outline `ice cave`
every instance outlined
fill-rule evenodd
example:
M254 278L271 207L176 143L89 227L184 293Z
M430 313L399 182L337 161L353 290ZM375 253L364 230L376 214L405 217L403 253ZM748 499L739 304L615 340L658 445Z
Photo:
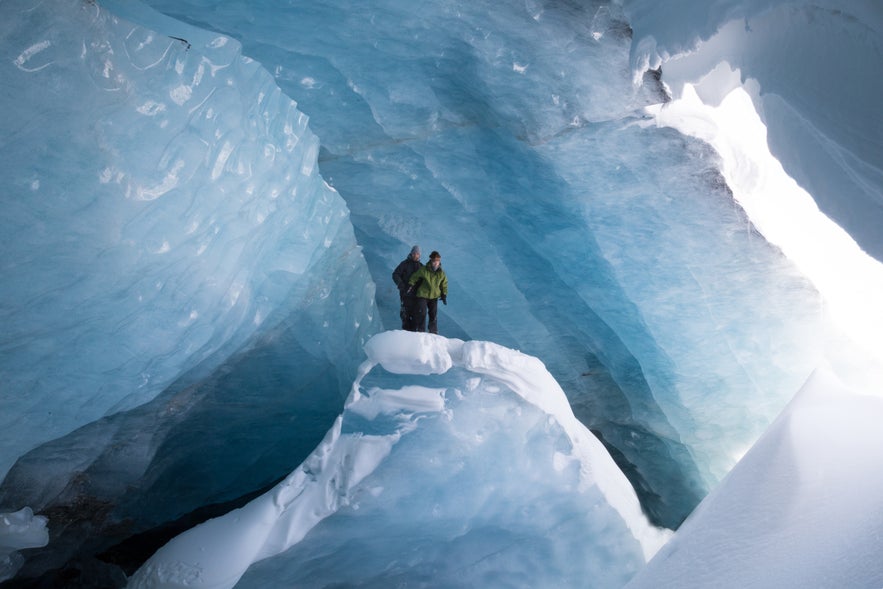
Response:
M883 588L883 119L878 102L883 89L883 8L877 0L471 0L310 0L5 0L0 6L0 206L0 588L625 588ZM435 333L403 331L393 271L414 246L441 253L449 291Z

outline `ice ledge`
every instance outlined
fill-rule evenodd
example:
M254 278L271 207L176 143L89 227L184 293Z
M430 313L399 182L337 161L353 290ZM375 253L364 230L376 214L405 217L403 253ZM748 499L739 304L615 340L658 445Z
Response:
M0 513L0 582L10 579L14 576L25 560L17 551L21 549L41 547L48 545L49 537L47 527L47 518L43 516L35 516L29 506L18 511L9 513Z
M362 380L377 364L394 374L413 375L442 374L455 367L496 379L559 423L571 441L571 453L562 459L579 463L581 487L596 487L622 519L649 559L668 539L671 532L652 527L642 513L636 495L599 441L574 417L561 388L538 359L490 342L450 339L431 334L390 331L375 335L365 346L368 359L362 364L345 411L367 417L385 415L396 427L382 435L342 431L343 416L339 417L320 445L307 460L274 489L237 510L193 528L169 542L144 564L130 580L130 588L233 587L252 563L273 556L298 543L318 523L349 502L353 491L388 455L400 438L417 428L420 416L445 410L445 403L442 390L413 386L394 391L372 389L368 395L359 388Z

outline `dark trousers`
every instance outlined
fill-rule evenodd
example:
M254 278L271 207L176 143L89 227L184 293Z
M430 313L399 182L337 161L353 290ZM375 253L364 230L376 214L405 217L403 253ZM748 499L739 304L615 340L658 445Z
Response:
M424 322L418 323L416 316L419 305L419 298L412 296L403 296L401 299L401 307L400 314L402 322L402 329L409 331L424 331L418 327L422 326Z
M432 299L418 298L418 304L415 316L417 327L417 331L427 331L424 327L427 315L429 319L428 330L431 333L438 334L437 320L438 299Z

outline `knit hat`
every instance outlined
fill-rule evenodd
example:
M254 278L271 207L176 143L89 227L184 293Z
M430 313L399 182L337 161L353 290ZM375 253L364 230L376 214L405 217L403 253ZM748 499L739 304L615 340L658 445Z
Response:
M414 245L411 249L410 254L414 254L416 253L419 257L420 253L420 248L418 245Z
M433 251L430 255L430 259L440 258L441 257L439 253L437 251Z

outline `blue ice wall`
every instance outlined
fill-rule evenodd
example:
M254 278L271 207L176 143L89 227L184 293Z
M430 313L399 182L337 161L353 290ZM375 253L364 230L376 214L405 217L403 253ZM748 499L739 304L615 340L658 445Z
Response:
M3 5L3 67L2 220L4 280L0 286L1 321L0 470L4 476L19 456L34 450L7 479L0 504L34 504L39 509L86 494L98 501L114 501L137 480L146 494L162 488L153 500L162 519L255 488L279 476L279 453L292 463L312 449L342 405L365 338L379 328L373 300L374 289L342 199L320 176L316 165L319 143L303 115L257 62L242 56L235 40L180 25L147 11L162 30L151 30L125 21L90 2L10 3ZM152 522L153 511L141 503L135 511ZM185 500L174 506L168 503L169 492ZM274 438L272 431L287 426L290 430Z
M497 342L540 358L564 389L578 418L606 442L656 522L675 527L739 457L803 382L817 358L819 302L808 282L757 234L734 203L708 146L648 124L641 107L667 99L654 75L635 87L629 66L630 26L614 3L449 2L426 5L418 14L410 2L325 2L289 7L250 2L151 2L167 17L139 4L15 0L2 6L3 125L0 181L2 260L0 359L2 470L0 508L28 505L77 520L30 571L61 566L80 551L96 551L206 506L236 501L284 476L313 448L338 413L369 334L398 326L398 300L389 274L414 243L441 251L451 288L439 321L443 335ZM84 526L99 539L82 549Z
M253 3L155 2L151 5L180 20L237 37L311 117L311 126L322 139L319 169L347 201L357 235L378 288L378 301L385 325L396 325L397 299L389 273L414 243L441 251L452 285L441 323L446 334L494 341L540 356L564 387L580 417L615 448L636 485L646 488L650 511L674 526L706 490L726 472L808 375L817 353L818 296L778 252L763 242L734 203L717 170L717 156L706 146L675 133L646 126L641 106L666 100L664 90L650 74L638 88L632 82L629 55L632 30L617 6L599 1L577 5L535 2L429 4L414 16L411 5L393 0L359 5L330 1L283 11Z

